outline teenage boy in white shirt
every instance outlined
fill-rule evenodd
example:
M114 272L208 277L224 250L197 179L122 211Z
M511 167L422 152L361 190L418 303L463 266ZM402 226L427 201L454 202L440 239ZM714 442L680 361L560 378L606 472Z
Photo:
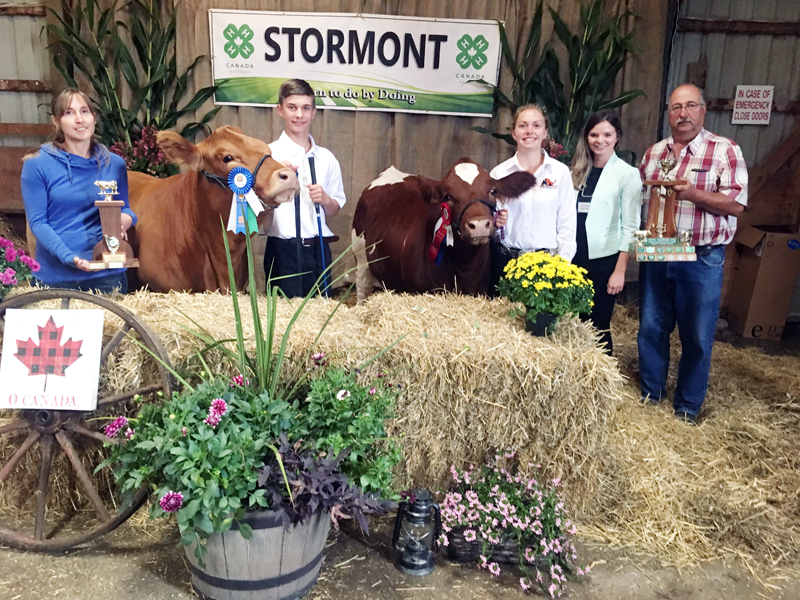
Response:
M268 238L265 253L264 268L268 278L283 278L271 283L281 288L288 297L304 296L308 294L323 271L323 255L320 251L318 217L321 224L325 268L331 264L329 243L335 239L325 220L337 214L346 201L339 162L330 151L317 145L309 133L310 125L316 114L314 91L305 80L291 79L283 83L279 91L279 103L275 110L285 123L285 128L278 140L269 145L274 159L290 166L297 172L301 190L299 200L282 204L275 211L273 220L267 231ZM313 159L317 183L312 183L310 159ZM321 208L318 215L316 206Z

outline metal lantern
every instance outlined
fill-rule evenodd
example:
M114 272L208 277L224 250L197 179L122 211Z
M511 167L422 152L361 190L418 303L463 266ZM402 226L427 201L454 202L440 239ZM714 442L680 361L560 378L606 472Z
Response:
M394 527L393 542L394 548L400 552L395 564L400 571L410 575L421 576L430 574L434 569L434 545L441 535L441 519L439 506L434 501L429 491L425 489L418 489L410 493L408 500L400 502Z

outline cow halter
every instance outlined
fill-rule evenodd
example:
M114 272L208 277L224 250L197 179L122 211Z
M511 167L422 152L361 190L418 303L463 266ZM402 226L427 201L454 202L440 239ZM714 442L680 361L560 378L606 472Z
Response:
M453 220L452 224L454 231L460 235L461 222L466 211L472 204L477 203L481 203L488 207L492 215L494 215L497 209L496 206L485 200L481 199L476 199L469 202L463 209L457 219Z
M227 180L215 174L209 172L204 169L200 171L208 181L216 184L228 191L228 188ZM258 162L256 167L252 174L254 182L256 180L257 174L262 165L267 158L271 158L272 154L264 154ZM262 203L265 207L274 210L276 207L265 206L263 202Z

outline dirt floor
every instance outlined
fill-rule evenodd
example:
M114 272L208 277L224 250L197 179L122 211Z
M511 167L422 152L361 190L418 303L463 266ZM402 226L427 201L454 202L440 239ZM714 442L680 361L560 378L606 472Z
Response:
M0 600L135 600L187 600L195 597L176 531L171 526L142 528L126 524L117 531L82 549L50 555L0 549ZM313 600L412 600L434 598L438 600L487 599L507 600L524 598L513 570L509 569L497 578L475 568L452 563L440 557L433 575L417 578L402 574L392 566L396 554L390 546L391 519L375 523L376 530L366 539L356 532L331 532L319 581L308 597ZM583 582L570 584L565 597L577 600L787 600L800 598L800 579L766 580L758 581L739 564L710 563L681 571L660 565L651 559L630 557L603 548L589 548L579 545L581 563L594 566Z

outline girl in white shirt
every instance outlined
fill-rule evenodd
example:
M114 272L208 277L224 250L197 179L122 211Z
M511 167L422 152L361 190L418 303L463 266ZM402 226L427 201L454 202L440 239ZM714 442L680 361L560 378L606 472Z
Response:
M547 250L558 254L570 261L576 252L576 227L577 217L575 199L569 167L549 156L542 147L548 136L548 122L544 110L538 105L530 104L519 107L515 114L511 135L517 143L517 152L513 157L495 167L490 174L492 178L501 178L515 171L527 171L536 177L536 185L519 197L504 204L498 216L498 225L505 223L498 240L492 244L492 290L501 277L506 264L524 251Z

